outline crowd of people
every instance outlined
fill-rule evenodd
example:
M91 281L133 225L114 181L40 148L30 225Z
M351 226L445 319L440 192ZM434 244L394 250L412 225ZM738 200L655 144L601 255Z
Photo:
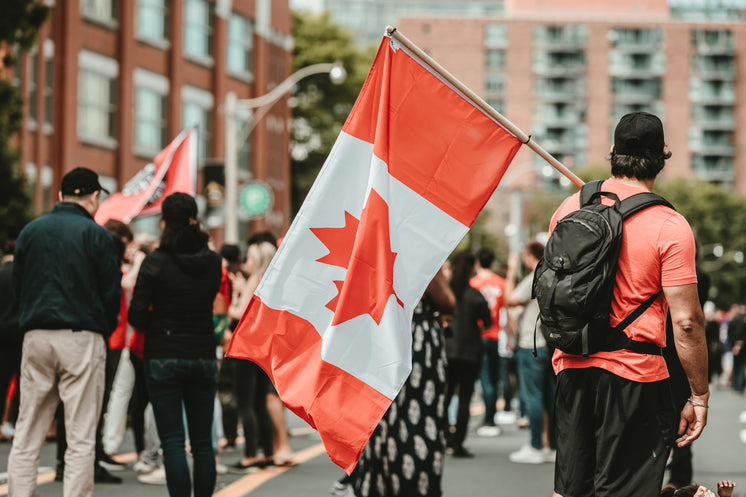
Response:
M142 483L166 485L170 495L212 496L218 472L247 472L271 465L289 465L294 461L283 406L265 373L248 361L223 359L222 354L277 246L271 233L256 234L249 240L245 264L240 259L238 246L224 246L220 254L212 249L208 233L201 229L195 197L185 193L170 194L162 203L160 239L141 234L134 235L128 225L113 219L100 226L94 220L103 189L95 172L80 167L64 175L58 203L51 212L24 227L16 241L5 243L0 276L0 337L2 349L2 437L13 440L8 465L9 495L34 495L40 450L48 438L57 439L56 480L63 482L64 496L92 496L94 483L118 484L123 480L114 473L127 467L116 459L129 424L133 431L137 460L131 467ZM218 458L224 446L235 446L242 430L246 457L226 466ZM218 394L220 378L226 387Z
M63 176L58 205L48 214L26 225L15 242L6 243L0 274L0 388L4 391L2 436L13 440L7 469L10 495L34 496L39 452L52 431L57 435L57 476L68 496L92 495L94 482L116 484L122 480L110 472L125 469L116 459L130 419L138 458L133 467L142 483L165 484L170 495L211 496L219 472L247 472L294 462L283 405L266 373L250 361L224 358L222 354L278 247L276 237L267 231L250 236L244 262L236 245L225 245L217 253L200 224L195 197L174 192L162 201L160 239L134 234L126 224L112 219L101 227L93 220L103 190L95 172L79 167ZM584 358L550 346L550 336L542 332L539 307L532 292L535 271L543 257L545 245L534 239L499 268L494 250L456 251L435 276L415 310L412 322L412 373L372 435L355 470L332 487L333 494L363 497L397 495L440 496L445 455L469 459L470 418L476 390L485 408L475 436L499 437L506 416L527 429L527 442L508 456L516 464L555 464L555 495L652 495L708 495L709 489L692 484L691 444L706 426L710 383L743 393L746 388L746 305L735 305L723 313L706 301L708 278L695 268L695 242L686 220L672 209L659 205L633 215L625 226L608 326L617 326L642 300L654 302L624 329L632 337L655 344L660 353L643 353L629 348L604 348ZM612 174L603 187L621 199L650 189L668 156L660 120L648 113L632 113L619 121L611 154ZM552 218L550 229L581 205L578 193L565 200ZM220 451L240 444L239 425L243 433L243 454L233 462L222 464ZM671 451L684 470L673 472L668 486L661 485L667 457ZM731 497L735 483L725 479L716 486L720 497Z

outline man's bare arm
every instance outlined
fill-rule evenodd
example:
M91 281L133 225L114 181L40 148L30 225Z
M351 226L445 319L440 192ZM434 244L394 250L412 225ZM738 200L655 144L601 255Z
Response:
M699 301L696 284L677 286L663 288L664 294L668 303L673 327L674 340L678 356L689 382L692 393L690 399L682 409L678 433L682 435L677 441L677 445L681 447L687 445L698 438L707 422L707 407L710 395L707 374L707 351L704 330L704 318Z

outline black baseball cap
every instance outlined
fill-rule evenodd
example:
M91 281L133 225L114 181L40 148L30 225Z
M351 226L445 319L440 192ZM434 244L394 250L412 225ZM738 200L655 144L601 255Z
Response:
M98 175L92 170L83 167L79 167L70 171L62 178L61 189L63 195L82 196L88 195L99 190L109 194L109 191L104 188L100 185Z
M653 158L658 158L664 154L665 141L662 123L657 116L644 112L633 112L623 116L617 125L614 134L614 154Z

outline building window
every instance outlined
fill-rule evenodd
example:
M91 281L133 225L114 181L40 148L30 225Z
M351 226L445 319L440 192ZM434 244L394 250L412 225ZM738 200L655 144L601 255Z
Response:
M184 52L188 55L194 56L200 58L210 58L212 54L211 44L212 45L211 5L205 0L186 0L184 4L184 31L183 35Z
M164 147L166 140L166 97L149 88L141 87L137 87L135 95L135 109L134 122L135 126L134 135L134 145L139 151L157 154Z
M54 106L53 99L54 64L54 46L52 40L45 40L44 45L45 71L45 77L43 93L44 99L44 124L51 127L52 123L52 115Z
M488 74L485 79L486 93L491 95L494 94L500 94L504 92L505 84L505 79L504 75L500 74Z
M227 67L232 73L245 74L251 74L253 67L253 37L254 31L252 22L247 18L234 13L230 17L228 23Z
M133 78L135 89L134 132L133 144L136 153L145 157L149 157L158 153L164 148L167 142L167 96L169 92L169 81L165 76L136 68L133 74Z
M507 47L507 24L489 23L485 25L484 32L484 45L487 47Z
M109 147L116 146L116 81L118 70L117 61L101 55L85 51L81 51L79 58L78 97L78 136L82 140Z
M485 53L486 61L486 67L489 69L503 69L505 66L505 51L498 49L487 49Z
M29 122L34 123L38 123L38 108L37 104L38 98L38 47L34 47L33 51L29 53L27 61L28 65L28 82L27 86L28 90L28 110Z
M200 163L204 164L206 159L211 151L211 135L210 131L212 128L211 122L213 105L213 97L210 92L185 85L182 89L182 127L187 128L196 125L199 137L198 146L198 158Z
M118 0L80 0L80 11L83 16L90 19L107 23L111 23L116 21L116 16Z
M137 36L141 38L153 40L167 40L166 32L167 8L164 0L138 0L137 7Z

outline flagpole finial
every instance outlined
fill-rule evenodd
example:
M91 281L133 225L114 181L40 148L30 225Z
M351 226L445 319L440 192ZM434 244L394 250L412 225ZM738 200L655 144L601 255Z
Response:
M392 27L391 25L387 25L385 31L387 36L391 36L397 29L396 27Z

